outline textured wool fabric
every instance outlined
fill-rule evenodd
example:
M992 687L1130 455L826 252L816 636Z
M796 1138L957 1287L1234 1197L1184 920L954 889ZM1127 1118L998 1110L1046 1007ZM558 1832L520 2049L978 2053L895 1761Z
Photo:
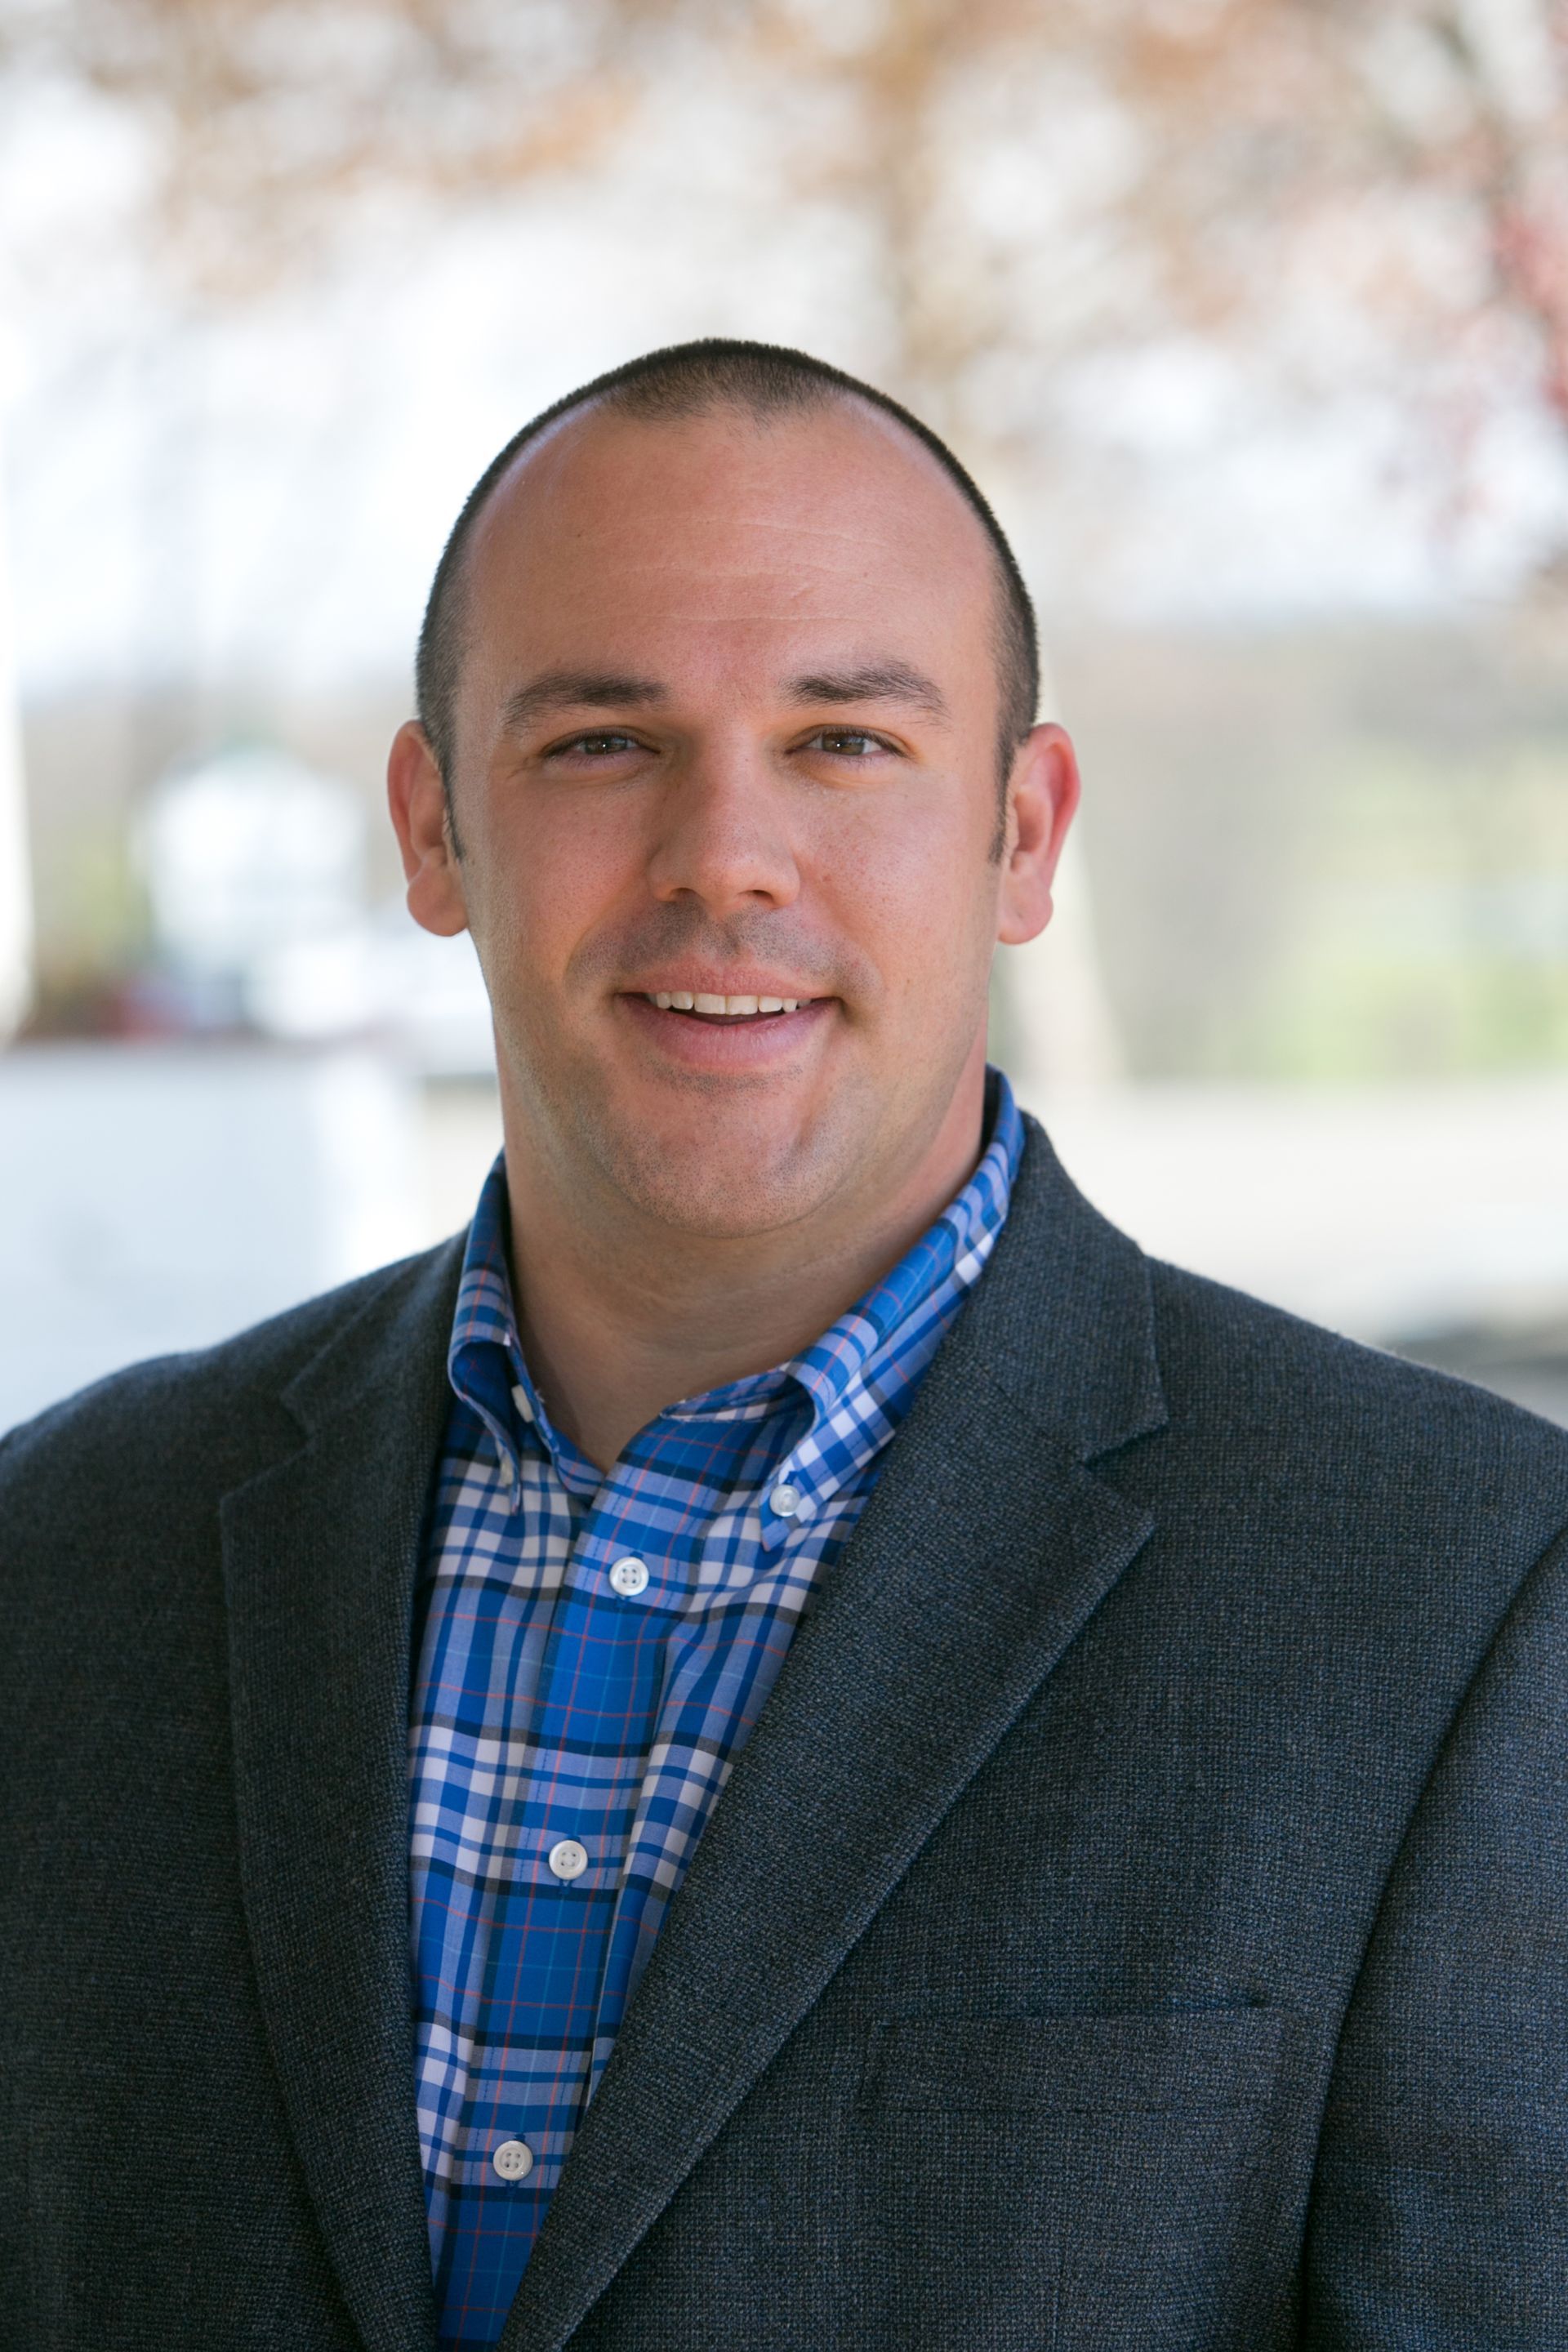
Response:
M1078 1197L1032 1127L1004 1234L940 1352L702 1837L574 2146L500 2341L506 2352L1521 2352L1568 2343L1568 1437L1467 1386L1360 1349L1142 1256ZM7 2351L432 2352L436 2326L414 2095L406 1786L413 1604L425 1491L440 1446L458 1244L203 1353L117 1376L0 1444L0 2343Z
M673 1405L637 1433L605 1475L554 1427L521 1353L507 1255L509 1206L503 1159L488 1176L466 1248L447 1364L454 1392L437 1474L415 1614L418 1662L411 1713L411 1866L416 2096L442 2346L489 2345L499 2335L576 2130L699 1837L765 1701L817 1582L837 1559L928 1366L996 1243L1023 1145L1023 1127L1005 1076L989 1073L987 1145L971 1178L890 1271L794 1360ZM581 1850L579 1874L563 1881L551 1861L561 1840ZM529 2168L506 2179L491 2158L521 2144ZM616 1590L611 1571L633 1559L645 1581L629 1594Z

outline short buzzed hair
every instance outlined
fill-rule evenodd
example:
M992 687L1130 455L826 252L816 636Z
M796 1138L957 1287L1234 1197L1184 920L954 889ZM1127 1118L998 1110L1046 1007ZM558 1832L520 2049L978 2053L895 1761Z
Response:
M890 396L818 359L794 349L750 341L705 339L660 349L613 369L558 400L524 425L500 451L470 491L443 551L430 591L418 641L416 671L416 713L450 796L458 687L468 635L466 559L471 538L490 495L521 450L563 416L593 404L650 423L673 422L727 406L763 420L819 409L837 399L853 395L894 418L936 459L976 517L990 542L999 581L995 633L999 690L998 760L1004 788L1015 752L1035 721L1039 690L1038 637L1034 609L1013 551L986 499L963 466L935 433Z

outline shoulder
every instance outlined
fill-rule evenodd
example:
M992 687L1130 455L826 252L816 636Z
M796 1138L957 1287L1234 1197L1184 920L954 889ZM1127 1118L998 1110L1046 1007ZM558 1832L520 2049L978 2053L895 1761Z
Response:
M316 1445L357 1455L371 1428L398 1427L417 1445L439 1406L461 1242L384 1269L279 1316L213 1348L132 1366L57 1405L0 1442L0 1607L8 1633L0 1653L0 1707L22 1706L36 1719L67 1714L117 1689L137 1722L178 1687L195 1706L222 1671L226 1644L222 1532L225 1500Z
M1224 1285L1150 1257L1078 1192L1037 1122L1025 1118L1026 1143L1007 1218L961 1346L1043 1435L1132 1487L1150 1507L1205 1505L1205 1525L1291 1523L1307 1537L1338 1515L1343 1528L1404 1529L1412 1543L1442 1539L1444 1531L1501 1513L1521 1542L1545 1541L1568 1519L1568 1432L1465 1381L1344 1338Z
M283 1393L328 1349L362 1326L373 1327L406 1311L421 1293L444 1290L460 1244L449 1243L367 1275L268 1319L215 1346L133 1364L70 1396L0 1438L0 1517L12 1530L25 1524L36 1506L57 1516L73 1494L113 1491L128 1502L173 1479L220 1491L250 1473L271 1452L300 1440L299 1425L283 1402Z
M1202 1465L1211 1485L1248 1498L1259 1512L1285 1496L1328 1528L1360 1514L1371 1528L1403 1530L1417 1543L1436 1531L1487 1530L1539 1550L1568 1522L1568 1432L1465 1381L1358 1343L1190 1272L1150 1259L1148 1263L1157 1359L1169 1416L1165 1434L1172 1457Z

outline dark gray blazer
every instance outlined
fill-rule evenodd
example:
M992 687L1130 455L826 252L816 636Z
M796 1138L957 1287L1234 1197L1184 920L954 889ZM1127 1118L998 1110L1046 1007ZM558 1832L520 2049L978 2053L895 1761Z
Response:
M1034 1129L1004 1239L938 1360L701 1843L580 2136L502 2340L509 2352L1267 2352L1267 2347L1548 2347L1568 2340L1568 1436L1464 1385L1357 1348L1144 1257L1078 1197ZM458 1258L455 1242L199 1355L138 1368L55 1410L0 1446L5 1759L0 1931L5 2078L2 2343L16 2352L429 2352L433 2306L412 2091L405 1786L411 1597Z

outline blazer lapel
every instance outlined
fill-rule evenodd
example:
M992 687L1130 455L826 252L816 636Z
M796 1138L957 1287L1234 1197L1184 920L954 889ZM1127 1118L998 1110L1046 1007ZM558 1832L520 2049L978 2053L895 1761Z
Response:
M1152 1357L1147 1277L1139 1252L1078 1199L1036 1129L994 1261L937 1360L815 1614L798 1632L776 1687L693 1858L567 2165L501 2338L501 2352L557 2352L826 1983L935 1828L1150 1533L1152 1523L1085 1468L1085 1457L1158 1426L1164 1416Z
M407 1859L406 1749L411 1611L424 1503L445 1413L445 1353L459 1259L451 1244L388 1285L283 1393L308 1436L299 1451L226 1496L222 1509L242 1882L260 1998L304 2175L342 2293L369 2352L427 2352L437 2335L413 2079Z

